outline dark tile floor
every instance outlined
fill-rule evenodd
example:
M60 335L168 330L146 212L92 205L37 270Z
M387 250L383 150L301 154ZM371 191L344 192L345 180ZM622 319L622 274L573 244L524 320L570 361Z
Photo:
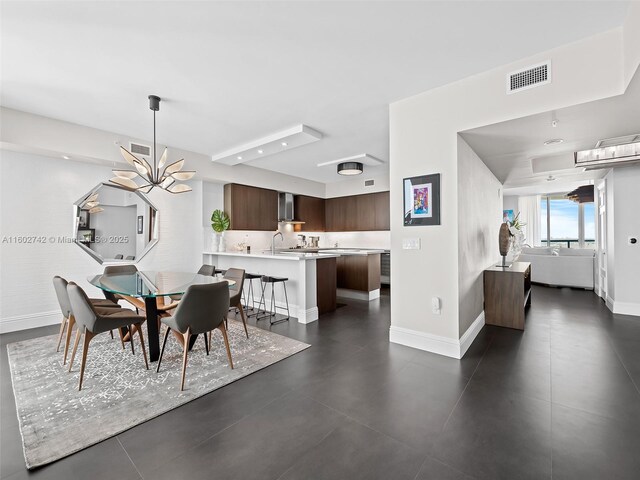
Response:
M313 344L312 348L104 442L30 473L24 466L5 349L7 342L54 333L57 326L1 336L1 382L0 477L13 480L29 477L60 479L210 479L440 479L639 479L640 472L640 318L612 315L591 291L534 287L533 305L528 314L525 332L485 326L462 362L388 343L389 296L370 303L348 301L348 305L312 324L284 323L272 327L273 331Z

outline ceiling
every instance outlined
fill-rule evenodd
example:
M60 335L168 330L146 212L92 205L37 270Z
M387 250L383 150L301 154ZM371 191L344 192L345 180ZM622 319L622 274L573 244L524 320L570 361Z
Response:
M4 106L138 138L151 137L151 118L146 95L155 93L163 98L158 124L158 142L211 156L302 123L324 134L321 141L252 161L251 165L326 183L340 181L334 165L316 167L320 163L366 153L385 161L383 165L366 167L365 176L388 172L388 103L623 24L629 2L473 2L126 2L1 2L1 102Z
M607 170L584 171L574 168L574 151L594 148L597 140L640 133L640 70L633 78L624 94L604 99L469 130L460 134L464 139L504 185L505 194L528 194L525 192L550 193L573 189L586 181L602 177ZM563 138L562 144L544 145L544 141ZM549 174L557 180L547 181ZM557 120L557 127L552 126L553 119Z

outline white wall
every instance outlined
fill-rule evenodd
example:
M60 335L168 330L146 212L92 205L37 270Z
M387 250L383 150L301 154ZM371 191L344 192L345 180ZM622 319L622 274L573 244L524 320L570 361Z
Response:
M484 308L483 271L499 261L498 238L500 225L502 221L502 185L498 180L462 137L458 135L458 279L459 301L459 332L464 333L482 315Z
M504 195L503 198L503 210L513 210L515 216L516 215L518 214L518 196L508 195Z
M59 275L77 282L93 297L102 297L101 291L87 283L87 277L101 272L103 268L76 244L57 241L59 237L73 237L73 203L100 182L110 178L111 172L109 168L84 163L0 150L0 202L4 208L0 212L0 229L3 238L37 236L45 243L0 243L0 284L0 331L3 332L60 322L60 315L52 284L53 275ZM196 227L200 222L201 187L194 181L192 193L172 195L154 189L148 197L159 208L159 243L137 265L142 270L164 270L195 271L201 263L202 240ZM24 188L26 178L29 188Z
M622 29L618 28L424 93L392 104L390 108L390 161L392 278L391 327L390 340L452 356L460 349L460 337L465 333L460 330L458 269L458 217L460 213L458 201L457 134L468 129L620 94L624 92L624 59ZM402 178L433 173L441 173L441 226L402 227ZM510 95L505 93L505 77L510 72L551 58L553 80L551 84ZM442 297L441 315L434 315L429 308L415 310L416 299L429 299L434 296ZM402 240L415 237L421 241L422 250L402 250ZM602 61L594 70L593 57ZM629 47L640 49L640 44Z
M613 203L607 205L608 222L614 237L609 237L608 248L609 263L608 267L609 287L608 295L612 301L613 312L617 313L640 316L640 281L639 277L640 261L640 243L632 245L628 243L629 237L635 237L640 242L640 165L635 167L616 168L609 174L607 185L607 189L612 191Z
M353 178L332 183L326 185L325 194L326 198L330 198L385 191L389 191L389 175L388 173L372 176L366 174L366 165L364 173ZM372 180L375 182L373 186L365 186L365 181Z

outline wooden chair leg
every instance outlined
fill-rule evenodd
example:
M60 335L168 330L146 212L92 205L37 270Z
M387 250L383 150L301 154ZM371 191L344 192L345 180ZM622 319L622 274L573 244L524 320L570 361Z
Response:
M133 355L135 355L133 337L133 329L132 331L133 326L130 326L129 329L129 341L131 345L131 350Z
M183 348L183 362L181 380L181 386L180 390L183 391L184 387L186 372L187 360L189 347L190 333L190 328L187 328L187 332L183 335L184 339Z
M86 363L87 356L89 344L94 335L93 333L88 331L85 326L84 336L83 349L82 354L80 374L79 381L78 391L81 391Z
M239 309L241 318L242 320L246 335L247 338L249 338L245 315L244 310L241 304L238 304L237 308Z
M167 341L169 335L171 331L171 328L167 327L164 337L160 354L158 361L156 372L158 373L165 348Z
M60 352L59 351L65 328L68 322L68 318L67 317L63 317L63 319L61 323L60 328L56 352Z
M67 325L67 331L65 343L64 354L63 365L67 363L66 362L68 352L71 342L71 336L73 328L75 324L75 319L73 315L72 315L68 318Z
M149 368L146 350L143 336L142 331L141 324L139 323L135 325L137 327L137 331L140 339L141 347L143 355L146 368L148 370Z
M226 327L224 326L224 322L222 322L218 328L221 330L223 337L226 349L229 362L231 369L233 369L233 363L229 344Z
M77 330L76 337L74 342L74 346L72 352L71 358L69 363L69 367L68 371L71 372L72 367L76 353L80 338L82 334L79 327Z
M124 336L123 332L121 328L118 328L117 330L119 334L120 339L122 348L123 350L125 349L124 340Z

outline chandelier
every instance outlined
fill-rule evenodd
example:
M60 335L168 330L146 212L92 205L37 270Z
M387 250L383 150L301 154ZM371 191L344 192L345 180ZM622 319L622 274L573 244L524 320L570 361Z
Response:
M143 158L139 158L123 147L119 148L124 159L136 170L112 170L116 176L109 181L130 190L148 193L156 186L173 194L185 193L193 190L188 185L175 182L189 180L195 175L196 171L181 171L184 165L184 158L165 166L167 159L167 149L166 147L158 163L156 159L156 121L155 114L159 109L161 98L154 95L149 95L150 108L153 112L153 167ZM135 183L134 179L142 180L142 184Z

